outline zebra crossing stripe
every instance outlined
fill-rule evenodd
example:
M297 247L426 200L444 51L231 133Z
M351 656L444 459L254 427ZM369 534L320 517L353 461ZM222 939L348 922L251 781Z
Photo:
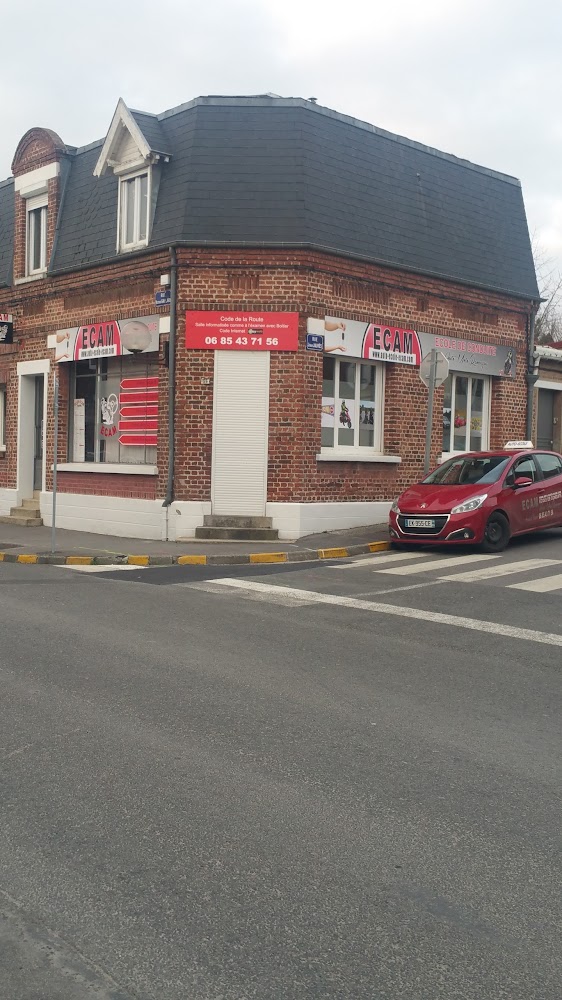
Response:
M222 578L212 581L216 585L248 592L253 589L257 592L278 595L280 603L291 595L296 599L312 604L320 604L370 612L372 614L379 614L435 623L471 630L488 634L562 647L562 634L549 633L492 622L425 610L394 605L323 593L267 584L261 582L231 578Z
M560 560L544 558L545 559L536 558L501 564L469 571L452 574L440 577L441 580L452 582L464 582L468 583L530 571L556 565L560 567Z
M382 565L397 563L424 558L427 559L427 552L421 552L415 553L409 552L395 552L382 555L372 555L354 559L353 562L328 567L332 570L348 570L364 566L370 566L377 568Z
M508 585L508 589L516 589L539 593L546 593L558 590L562 590L562 573L544 578L540 578L524 582Z
M436 570L445 569L457 565L464 565L481 562L500 559L501 555L491 554L466 554L458 557L432 558L426 558L426 562L397 566L393 566L379 570L377 567L374 571L389 574L396 575L408 575L429 572Z

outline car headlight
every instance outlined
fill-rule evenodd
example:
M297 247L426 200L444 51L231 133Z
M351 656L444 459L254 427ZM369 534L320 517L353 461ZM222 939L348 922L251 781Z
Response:
M464 502L452 508L451 514L462 514L471 512L481 507L484 502L487 498L488 494L482 494Z
M400 514L400 509L398 504L398 500L396 500L392 503L391 510L391 511L397 514Z

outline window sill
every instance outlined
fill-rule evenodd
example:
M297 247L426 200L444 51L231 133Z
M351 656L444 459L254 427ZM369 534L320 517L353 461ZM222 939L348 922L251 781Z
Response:
M140 465L109 463L83 462L85 463L64 462L57 465L57 471L66 472L93 473L131 475L158 475L158 470L157 466L151 465ZM51 471L54 469L51 464Z
M148 240L139 243L128 245L121 246L119 249L119 253L125 253L134 252L139 250L144 249L148 246Z
M350 462L399 464L402 460L400 456L374 453L369 453L368 449L360 450L351 450L347 451L334 449L320 452L316 456L316 461L343 462Z
M14 285L18 285L32 282L38 280L45 279L47 276L47 269L22 277L14 279Z
M2 444L0 444L0 454L2 454L6 452L6 445Z

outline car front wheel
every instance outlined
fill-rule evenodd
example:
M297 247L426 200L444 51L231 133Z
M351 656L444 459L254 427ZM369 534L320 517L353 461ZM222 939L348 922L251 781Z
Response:
M509 523L506 517L500 512L494 512L490 516L487 522L481 547L484 552L495 553L503 551L508 545L510 538L510 532Z

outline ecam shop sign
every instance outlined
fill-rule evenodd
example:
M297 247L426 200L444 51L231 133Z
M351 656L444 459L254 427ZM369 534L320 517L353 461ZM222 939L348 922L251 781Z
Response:
M298 313L283 313L271 312L253 313L206 311L186 311L186 348L191 349L266 351L296 351L298 346Z
M150 316L131 319L98 322L64 330L60 330L56 332L55 362L90 360L107 357L116 357L130 354L135 355L158 351L159 345L159 316Z
M446 336L440 336L404 328L388 326L380 322L365 323L336 317L327 316L323 319L308 318L307 333L324 335L324 351L338 356L359 358L419 366L423 358L434 348L442 352L449 362L452 371L508 378L514 378L516 371L516 353L512 348L502 345Z
M366 323L329 316L322 320L309 318L307 325L307 333L324 335L324 352L338 355L419 366L422 358L420 345L417 333L410 329L389 326L383 323Z

